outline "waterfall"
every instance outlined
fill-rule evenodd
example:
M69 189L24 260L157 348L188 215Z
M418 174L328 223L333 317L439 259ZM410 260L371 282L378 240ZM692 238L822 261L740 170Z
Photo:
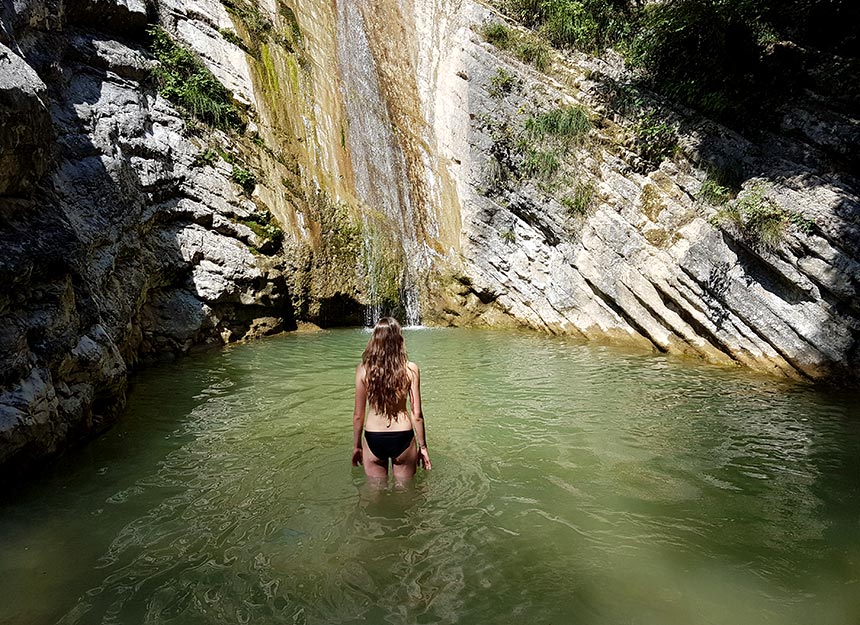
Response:
M356 196L364 206L364 259L368 280L369 302L366 312L366 323L373 324L380 315L392 313L392 280L397 284L397 303L393 308L403 315L406 326L420 324L420 278L427 265L425 247L420 240L421 233L418 227L421 207L411 197L406 155L398 139L398 129L393 121L381 89L378 69L362 8L368 0L342 0L337 2L338 61L341 78L341 88L348 125L345 134L352 165Z

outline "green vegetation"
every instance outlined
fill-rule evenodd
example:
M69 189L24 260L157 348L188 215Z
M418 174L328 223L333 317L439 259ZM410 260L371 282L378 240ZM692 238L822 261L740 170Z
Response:
M518 89L519 87L519 81L514 74L500 67L491 78L488 90L491 96L500 99Z
M561 200L562 204L567 208L568 212L571 216L585 216L591 207L594 197L595 191L595 187L593 183L576 182L572 196L564 196Z
M519 60L532 65L541 72L545 72L550 68L552 57L550 49L545 42L536 37L525 35L521 35L517 44L513 49L514 54Z
M321 244L330 255L352 262L360 255L363 236L362 223L354 218L348 204L334 201L323 190L317 190L315 194L308 198L309 218L319 224Z
M244 194L250 197L257 185L257 180L253 173L246 169L238 165L234 165L231 174L231 179L242 187Z
M531 116L525 121L525 132L529 139L534 140L546 137L553 137L566 144L570 144L581 141L587 135L591 128L591 123L587 111L581 106L565 106Z
M856 4L842 0L664 0L656 3L639 0L493 0L493 4L510 18L528 28L558 49L575 49L596 55L611 46L623 55L629 65L638 69L642 84L674 100L720 120L745 125L766 114L785 97L805 87L808 77L803 70L812 50L852 60L855 69L847 75L833 78L838 85L821 87L837 96L847 89L856 95L856 60L858 56L856 25L860 18ZM485 39L503 49L514 49L518 38L516 31L497 23L485 27Z
M273 29L273 23L261 11L258 5L254 1L236 0L221 0L221 3L229 13L240 19L247 29L253 41L266 40Z
M532 65L538 70L544 72L548 70L551 64L552 56L550 48L544 40L532 34L520 32L511 28L500 22L492 22L484 25L481 29L480 33L485 40L500 49L512 52L515 57L524 62Z
M498 190L505 181L526 178L537 178L545 188L562 170L565 159L572 149L583 144L591 128L591 123L587 112L582 106L569 105L533 113L510 121L495 119L488 115L481 118L481 127L491 138L486 194Z
M251 141L256 145L260 147L265 147L265 142L261 136L258 131L254 131L250 136Z
M280 10L282 16L288 24L288 29L285 36L288 37L291 44L292 50L301 44L303 37L301 29L294 11L290 8L282 4L279 4Z
M220 147L216 147L215 151L220 158L229 164L235 164L236 160L232 153L228 152Z
M275 251L280 247L284 237L284 233L272 215L268 212L261 215L256 213L251 215L246 219L237 221L251 229L260 241L259 245L251 248L253 252L262 253L270 251Z
M758 245L766 249L775 249L782 243L790 226L807 235L812 234L816 227L815 222L795 212L787 210L766 195L767 187L762 184L754 186L739 198L719 210L710 220L713 225L727 224L734 228L744 240L754 245Z
M219 32L225 40L229 42L243 50L243 51L248 52L248 48L245 43L236 33L229 29L221 28Z
M508 228L500 233L500 238L505 242L509 244L515 243L516 237L513 228Z
M678 149L677 129L675 125L659 120L653 111L647 111L639 116L634 127L635 149L642 159L646 169L654 169L665 159L674 155Z
M500 49L506 50L510 48L515 39L516 33L510 28L502 22L488 22L482 26L480 33L484 40Z
M152 27L148 32L151 39L151 50L159 64L152 71L160 93L167 99L197 119L223 130L243 130L245 125L239 112L232 100L229 90L223 86L193 53L173 40L165 30L159 27Z
M206 148L195 157L192 163L192 167L214 166L219 157L218 152L210 148Z
M300 66L304 66L308 63L301 53L303 35L294 11L283 3L278 3L279 14L285 24L285 28L279 28L254 0L221 0L222 4L229 13L244 26L249 42L245 41L230 31L220 30L223 37L241 48L254 58L264 63L270 80L277 90L277 75L272 72L272 60L266 46L276 43L287 51L298 55L297 61Z
M767 80L761 72L762 48L758 36L763 26L755 13L747 9L756 3L745 0L677 0L650 6L642 13L642 25L632 42L630 59L633 64L644 69L647 75L647 84L669 97L717 118L732 117L764 94L760 88Z
M539 32L554 46L564 49L574 49L597 54L607 47L628 38L631 27L631 17L626 2L602 0L504 0L500 3L503 10L514 19Z
M703 182L697 197L700 201L717 206L722 206L735 196L731 189L718 183L714 178L708 176Z
M529 148L526 153L522 163L522 170L525 176L530 177L547 179L557 172L561 165L558 154L554 151Z

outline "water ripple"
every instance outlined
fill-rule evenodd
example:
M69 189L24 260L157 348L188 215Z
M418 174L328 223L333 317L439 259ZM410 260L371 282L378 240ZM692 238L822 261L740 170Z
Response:
M632 353L551 337L499 332L407 330L409 355L421 364L433 471L404 488L374 489L350 463L353 368L368 335L358 330L283 337L202 356L140 374L131 395L129 413L121 424L5 508L0 527L0 606L0 622L95 623L519 623L526 618L541 622L702 624L822 622L853 625L858 615L853 598L860 579L860 426L852 411L857 399L660 355Z

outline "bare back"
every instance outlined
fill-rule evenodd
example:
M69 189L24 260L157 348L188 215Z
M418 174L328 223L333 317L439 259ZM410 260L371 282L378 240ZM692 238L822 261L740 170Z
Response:
M365 429L369 431L406 431L414 429L411 417L411 413L407 408L407 397L404 393L398 404L396 416L390 419L385 415L377 410L377 408L368 402L367 413L365 423ZM417 365L412 362L407 362L407 370L410 380L410 389L409 393L411 406L415 405L413 386L416 375ZM364 368L361 364L361 376L365 375Z

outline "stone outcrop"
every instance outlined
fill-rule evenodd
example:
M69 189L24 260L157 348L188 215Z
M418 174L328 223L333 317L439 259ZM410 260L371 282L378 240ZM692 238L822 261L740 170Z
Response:
M4 4L0 40L0 345L0 463L8 480L18 468L110 423L123 405L128 371L139 362L186 352L194 345L242 339L295 327L283 268L285 258L247 224L266 216L267 206L230 179L234 165L213 156L212 145L222 145L233 154L242 154L242 138L200 127L194 132L183 115L157 93L149 74L154 61L145 48L147 24L157 19L142 1L80 0L68 3L40 2ZM237 84L244 79L241 66L231 78ZM254 93L246 79L245 93Z
M838 154L846 127L856 134L856 124L842 116L838 125L826 125L834 114L817 110L818 127L793 107L785 108L785 125L806 119L802 136L768 135L752 141L704 119L675 114L682 149L673 157L645 167L630 148L625 120L610 108L606 90L624 80L617 67L581 55L557 56L552 77L539 72L483 41L477 32L483 23L503 19L483 7L464 1L442 36L444 63L435 76L435 130L441 157L448 159L457 184L463 226L458 259L440 273L440 287L427 315L438 323L458 325L518 325L701 357L715 363L738 364L797 379L857 382L860 311L858 304L858 186L849 174L829 174L828 149ZM584 105L595 123L587 144L571 154L573 177L553 184L528 176L497 185L493 180L499 128L513 127L530 108L546 110L565 105ZM784 241L771 249L751 241L731 225L713 219L719 209L699 199L708 166L731 164L744 183L740 198L765 188L765 196L783 211L810 224L809 232L787 226ZM594 195L587 210L578 215L559 201L580 185ZM501 97L492 93L493 80L500 68L510 75L517 87Z

